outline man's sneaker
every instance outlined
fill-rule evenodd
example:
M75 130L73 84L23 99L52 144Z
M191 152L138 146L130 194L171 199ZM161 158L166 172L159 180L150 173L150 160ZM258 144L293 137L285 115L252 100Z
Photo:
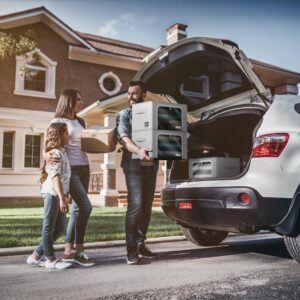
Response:
M75 254L73 253L69 254L64 254L62 260L64 262L75 263L75 259L74 258Z
M33 258L31 254L30 256L28 256L26 263L30 265L43 266L45 265L45 261L41 258L37 259Z
M128 248L127 251L127 256L126 258L127 264L131 265L138 264L140 261L137 248L135 247L133 248Z
M138 250L138 254L140 258L149 258L153 259L158 257L158 255L157 254L152 252L144 243L140 244L139 243Z
M88 267L96 265L95 264L95 263L92 259L91 260L85 252L82 252L74 254L74 262L82 266Z
M57 259L53 261L47 260L45 263L45 268L50 269L65 269L71 267L72 265L71 263L60 261Z

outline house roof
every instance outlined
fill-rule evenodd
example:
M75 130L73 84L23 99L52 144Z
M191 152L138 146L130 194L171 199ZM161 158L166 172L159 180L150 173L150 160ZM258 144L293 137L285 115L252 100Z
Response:
M108 38L91 34L83 33L76 31L79 35L90 43L93 47L99 51L122 56L127 57L142 59L155 49L147 47L140 45L123 41Z
M297 76L300 76L300 73L286 69L281 67L275 66L274 65L259 61L254 59L250 59L250 60L253 64L262 66L268 68L273 69L278 71L287 72L293 74Z
M257 60L251 59L250 60L253 65L254 69L256 72L261 78L264 84L268 86L275 87L285 83L292 84L299 84L300 82L300 73L283 68L266 63Z

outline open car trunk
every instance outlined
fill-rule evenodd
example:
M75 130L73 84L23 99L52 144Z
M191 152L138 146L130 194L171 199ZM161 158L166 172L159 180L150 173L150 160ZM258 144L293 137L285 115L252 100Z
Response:
M238 95L242 95L247 91L253 91L252 97L259 96L255 102L264 106L266 106L262 97L268 93L264 86L255 73L250 62L243 52L235 46L227 43L222 40L205 38L194 38L190 39L185 39L169 46L157 53L135 76L134 80L140 80L144 82L147 89L153 93L171 96L178 103L186 104L188 112L194 116L200 118L202 113L208 109L212 109L236 105L236 103L226 101L235 96L236 101L240 103Z
M165 95L167 99L187 106L187 111L191 117L193 123L188 126L189 137L187 142L188 160L172 161L173 167L168 162L168 168L172 168L170 175L170 181L198 180L236 178L246 169L252 152L253 134L264 113L268 109L271 98L269 92L255 72L251 63L241 49L235 44L226 40L209 38L192 38L184 39L161 50L150 59L135 76L133 80L141 80L149 91L155 94Z
M228 113L222 116L212 120L198 122L189 125L188 130L190 134L188 140L188 160L180 160L172 162L170 178L171 182L185 180L199 180L226 179L237 177L246 169L252 153L253 141L253 135L263 116L263 111L255 110L242 111L237 114L232 114Z

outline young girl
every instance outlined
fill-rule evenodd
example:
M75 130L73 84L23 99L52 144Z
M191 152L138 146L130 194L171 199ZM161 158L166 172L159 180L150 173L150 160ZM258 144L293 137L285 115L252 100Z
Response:
M70 267L71 263L60 261L56 258L54 253L53 244L65 231L66 215L68 208L67 196L69 192L69 182L71 174L69 163L66 153L63 147L69 142L69 137L67 125L64 123L53 123L48 127L45 147L45 151L47 152L52 150L53 155L59 157L59 163L54 164L44 163L40 180L42 184L41 194L43 195L44 201L44 217L42 233L42 241L35 251L27 258L27 263L33 265L45 265L46 268L53 269L64 269ZM46 262L40 261L44 253L46 257Z

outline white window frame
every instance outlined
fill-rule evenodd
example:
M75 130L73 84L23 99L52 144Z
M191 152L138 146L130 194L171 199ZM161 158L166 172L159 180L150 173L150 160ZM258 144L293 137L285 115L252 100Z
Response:
M29 132L25 132L23 135L23 154L22 161L23 159L22 168L24 170L39 170L43 159L43 134L41 133ZM41 137L40 142L40 162L39 167L27 167L25 166L25 162L26 144L26 138L27 134L29 136L39 136Z
M14 169L14 163L15 145L15 131L11 130L4 130L0 132L0 153L0 163L1 169L7 170L11 170ZM4 136L5 133L13 133L13 140L12 157L12 167L3 167L3 156Z
M118 76L111 71L108 72L104 73L103 73L99 79L98 82L101 89L104 93L110 96L117 94L120 90L122 86L122 83ZM106 89L104 86L104 80L107 78L111 78L115 83L115 89L111 91L106 90Z
M18 95L36 97L56 99L55 90L56 70L57 62L52 60L44 54L42 53L40 49L35 49L22 56L16 56L16 75L14 95ZM26 66L32 69L42 70L46 70L45 87L45 92L26 90L24 89L25 75L20 75L20 68L26 65L27 61L30 61L35 53L39 54L40 59L40 63L45 67L32 66L30 65Z

